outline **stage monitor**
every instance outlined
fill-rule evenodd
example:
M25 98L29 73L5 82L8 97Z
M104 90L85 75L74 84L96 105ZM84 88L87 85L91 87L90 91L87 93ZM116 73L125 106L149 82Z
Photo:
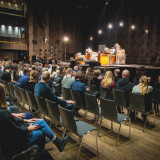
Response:
M101 52L105 51L106 45L99 45L99 51Z

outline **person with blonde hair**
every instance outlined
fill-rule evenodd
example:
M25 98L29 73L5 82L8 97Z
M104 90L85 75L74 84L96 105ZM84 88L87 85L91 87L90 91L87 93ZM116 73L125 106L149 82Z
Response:
M152 92L153 88L153 87L148 85L148 80L147 76L143 75L142 75L139 82L141 82L139 84L133 87L132 92L133 93L142 93L140 94L144 95L148 93Z
M111 94L112 92L112 90L115 89L115 84L113 75L112 71L107 71L105 74L104 78L101 82L101 85L102 87L110 89Z
M32 92L34 95L34 88L38 81L39 75L39 74L36 70L32 70L30 73L30 81L26 81L25 85L25 89L28 91Z

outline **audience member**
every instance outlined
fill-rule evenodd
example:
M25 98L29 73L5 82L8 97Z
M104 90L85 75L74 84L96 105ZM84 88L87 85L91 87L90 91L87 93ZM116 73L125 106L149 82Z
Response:
M69 67L66 71L66 77L64 77L61 83L61 87L70 89L70 86L73 81L76 81L72 78L73 72L74 71L70 68Z
M133 87L132 92L133 93L141 93L139 94L145 95L145 106L146 112L149 112L152 108L151 93L150 95L151 91L152 93L153 87L148 85L148 80L147 76L143 75L142 75L140 79L139 84ZM146 115L142 114L142 116L144 119L144 120L146 119Z
M1 74L1 79L7 82L12 83L11 74L12 70L14 69L12 65L10 64L8 64L5 68L5 72L4 70Z
M114 72L114 80L115 84L116 84L118 80L122 78L121 75L120 69L115 69Z
M51 78L52 83L54 80L58 75L56 71L56 65L52 65Z
M30 75L29 77L30 72L29 68L25 67L23 71L24 73L24 74L21 78L19 83L19 87L25 89L26 80L27 81L31 80L30 79Z
M97 78L100 76L101 72L99 69L95 69L93 73L93 78L91 80L90 84L92 85L96 85L98 92L99 90L100 85L101 87L101 79Z
M107 71L105 74L104 78L101 82L101 86L105 88L108 88L109 89L111 94L112 94L112 90L115 89L115 84L112 71Z
M0 142L2 149L3 153L7 159L11 159L12 156L18 153L36 143L39 147L39 149L44 149L45 145L45 136L47 136L56 146L61 153L69 139L69 136L66 136L66 137L59 140L55 135L47 124L43 119L24 119L16 118L12 115L6 110L2 108L0 108L0 124L1 128L3 125L3 128L0 133Z
M134 83L133 83L129 81L130 73L126 68L122 73L122 78L119 80L118 81L116 84L116 88L117 90L121 90L125 92L126 102L126 107L129 107L129 92L132 92L132 88L134 87ZM131 117L133 120L134 116L131 112ZM119 109L120 109L118 106L118 110L120 113Z
M73 114L75 111L75 102L71 100L67 100L67 101L63 99L65 98L61 97L57 97L50 87L49 88L47 84L50 80L50 73L48 71L44 71L43 73L42 71L42 80L36 84L34 90L34 94L40 97L42 97L54 102L55 102L59 105L60 105L65 108L72 110Z
M92 78L93 78L92 72L92 68L90 67L89 66L86 70L86 75L85 73L84 81L85 85L88 85L89 86Z
M82 83L84 76L84 75L82 71L78 71L76 75L76 80L71 83L70 88L71 90L84 93L88 93L88 91L87 91L85 86L84 83Z
M34 95L34 88L36 84L38 81L39 75L37 71L33 70L30 72L30 81L26 81L25 88L26 90L32 92Z
M160 90L160 76L159 74L158 79L154 84L154 89L156 89Z

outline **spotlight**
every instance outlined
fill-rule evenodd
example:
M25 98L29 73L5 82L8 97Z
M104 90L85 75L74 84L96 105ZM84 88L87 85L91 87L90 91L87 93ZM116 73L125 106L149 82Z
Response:
M132 25L131 28L133 31L135 29L135 25Z
M123 25L123 22L120 22L119 25L121 27L123 27L124 23Z
M91 42L93 39L92 35L90 38Z
M146 28L145 33L148 34L149 30L147 29Z
M64 39L65 42L69 41L69 38L65 36Z
M102 34L102 30L100 28L98 31L98 34Z
M113 25L112 24L108 24L108 28L111 29L113 28Z

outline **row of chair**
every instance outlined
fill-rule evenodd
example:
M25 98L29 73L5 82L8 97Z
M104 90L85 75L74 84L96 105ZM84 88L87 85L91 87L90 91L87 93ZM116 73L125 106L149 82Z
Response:
M26 103L30 108L30 110L35 110L40 113L44 115L44 119L46 115L48 117L51 119L51 120L55 125L59 125L64 127L64 130L62 136L64 137L66 130L70 130L68 131L72 132L78 136L80 144L78 153L77 158L78 160L80 151L81 150L82 140L84 136L92 131L97 130L97 128L86 123L82 121L77 120L73 115L72 112L59 106L54 102L48 100L41 97L39 97L30 92L18 87L18 86L12 84L6 83L5 82L5 86L12 86L12 88L7 88L11 90L7 92L13 92L15 96L15 97L20 103L22 100L23 104L23 108ZM98 138L96 135L96 139L97 153L98 155Z

